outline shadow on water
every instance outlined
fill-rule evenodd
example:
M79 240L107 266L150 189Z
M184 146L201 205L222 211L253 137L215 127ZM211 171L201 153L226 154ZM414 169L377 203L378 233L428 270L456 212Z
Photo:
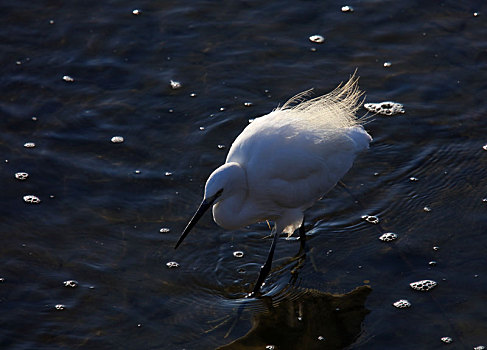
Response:
M271 297L263 297L262 301L266 304L266 311L254 315L252 321L252 327L246 335L228 344L217 348L221 350L260 349L273 346L273 349L341 349L350 345L357 339L361 332L361 325L369 311L365 307L365 302L372 289L368 286L361 286L346 294L331 294L312 289L308 289L296 299L287 298L276 303Z

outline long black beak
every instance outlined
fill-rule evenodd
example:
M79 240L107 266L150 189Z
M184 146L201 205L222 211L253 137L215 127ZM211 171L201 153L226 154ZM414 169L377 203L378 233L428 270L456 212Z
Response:
M177 249L184 239L188 234L190 231L196 224L206 211L213 205L214 201L218 198L222 191L218 191L216 195L212 197L207 200L204 199L201 203L199 207L194 215L187 225L180 237L174 248L175 249Z

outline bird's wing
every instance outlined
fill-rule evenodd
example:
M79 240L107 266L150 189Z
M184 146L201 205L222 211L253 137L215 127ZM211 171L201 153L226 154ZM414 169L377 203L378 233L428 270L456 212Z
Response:
M371 137L359 126L350 128L295 133L291 130L281 126L272 130L266 130L260 127L258 134L251 131L246 135L245 130L232 146L227 161L237 161L245 166L248 182L248 188L254 198L260 198L264 205L275 205L288 208L308 208L318 199L331 189L342 178L352 165L357 153L367 145Z

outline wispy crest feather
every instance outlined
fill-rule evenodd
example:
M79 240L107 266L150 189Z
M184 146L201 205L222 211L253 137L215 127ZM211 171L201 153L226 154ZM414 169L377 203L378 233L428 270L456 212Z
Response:
M295 123L306 123L307 128L329 129L349 127L362 124L363 120L354 116L361 104L361 99L363 92L359 90L358 83L358 78L354 73L345 84L341 84L328 94L307 100L307 99L313 89L307 90L296 95L287 101L282 107L278 107L274 112L284 112L282 117L286 118Z

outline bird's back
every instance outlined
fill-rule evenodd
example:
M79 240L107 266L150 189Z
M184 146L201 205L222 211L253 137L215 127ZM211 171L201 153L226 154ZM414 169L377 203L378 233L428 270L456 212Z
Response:
M255 119L234 141L227 157L227 162L239 160L244 163L259 150L254 146L259 143L276 144L280 145L295 142L298 148L301 142L319 143L324 144L351 130L350 135L360 148L366 148L371 139L369 135L363 133L362 122L355 114L359 107L359 101L362 93L358 88L358 79L352 76L346 84L340 85L330 93L312 99L306 100L311 90L300 93L289 100L281 107L262 117Z

